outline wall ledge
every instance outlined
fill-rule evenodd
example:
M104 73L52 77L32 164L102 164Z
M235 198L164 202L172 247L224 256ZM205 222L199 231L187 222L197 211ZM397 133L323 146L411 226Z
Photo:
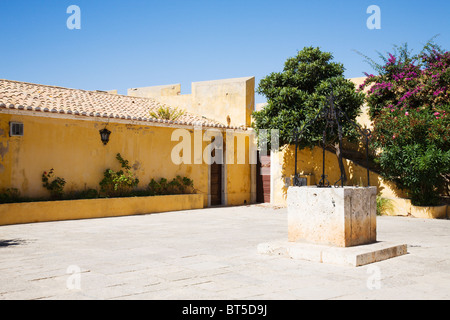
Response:
M176 211L199 209L204 208L204 194L188 194L186 195L174 195L162 196L140 197L97 199L56 201L3 204L0 205L0 226L6 225L23 224L43 222L88 219L125 216L138 215Z

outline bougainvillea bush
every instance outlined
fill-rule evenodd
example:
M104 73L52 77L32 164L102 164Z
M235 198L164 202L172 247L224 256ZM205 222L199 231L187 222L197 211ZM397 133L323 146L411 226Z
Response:
M383 177L396 183L398 187L409 192L413 204L425 206L438 205L440 201L439 195L446 186L450 171L450 121L449 117L450 109L450 52L445 52L435 46L427 45L419 55L411 56L406 46L400 47L400 53L390 54L384 58L384 65L378 65L379 75L368 75L360 90L367 89L367 100L370 110L370 115L374 126L372 143L374 147L379 150L378 160L381 168Z

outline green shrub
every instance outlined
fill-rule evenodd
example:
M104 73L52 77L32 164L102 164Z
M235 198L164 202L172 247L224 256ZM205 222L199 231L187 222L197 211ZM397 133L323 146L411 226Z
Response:
M165 106L161 106L155 111L157 112L150 112L149 115L154 118L159 119L168 120L172 120L174 121L178 119L185 114L185 111L181 110L177 108L172 108Z
M153 179L150 182L148 186L148 188L150 195L154 196L155 195L163 195L167 194L167 179L163 178L161 178L159 182L158 182Z
M6 203L10 203L19 202L21 201L20 191L18 189L14 188L9 188L0 193L0 204Z
M159 182L152 179L148 186L148 190L150 195L154 196L159 195L189 194L194 193L194 185L192 180L185 177L178 176L169 182L166 178L161 178Z
M382 176L410 194L413 205L422 206L431 206L440 204L440 192L446 189L446 178L450 171L450 117L450 53L443 50L430 41L419 54L412 56L406 44L396 49L393 54L383 57L384 65L373 64L380 75L369 75L360 89L368 88L367 101L373 123L373 150L379 150L378 160Z
M377 215L382 215L386 214L387 211L392 210L392 203L390 199L382 198L381 196L377 196L376 201L377 211Z
M130 194L135 187L139 184L139 180L131 170L128 160L123 159L119 152L116 156L116 158L119 162L121 164L122 170L118 171L115 171L111 169L107 169L104 173L104 177L100 183L101 190L106 196L111 197L122 197Z
M54 175L54 170L53 168L47 173L48 172L43 172L42 177L43 187L45 187L50 193L51 198L54 199L60 199L64 196L64 192L63 190L66 183L65 179L59 177L55 177L51 182L50 179L52 179Z
M450 145L448 140L450 136L450 119L447 115L450 111L449 105L438 108L431 109L382 111L374 123L374 147L381 150L378 161L382 170L382 176L388 180L395 182L398 187L408 192L411 196L412 204L420 206L440 205L439 191L446 184L445 175L450 172Z
M86 189L86 190L75 192L73 192L65 198L69 199L68 200L87 199L94 199L99 198L99 192L95 189Z

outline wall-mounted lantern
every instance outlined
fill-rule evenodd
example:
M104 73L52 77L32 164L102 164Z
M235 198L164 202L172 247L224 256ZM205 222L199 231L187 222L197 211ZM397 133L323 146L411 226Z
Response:
M109 131L109 130L105 128L99 131L100 132L101 140L104 145L107 145L109 141L110 137L111 131Z

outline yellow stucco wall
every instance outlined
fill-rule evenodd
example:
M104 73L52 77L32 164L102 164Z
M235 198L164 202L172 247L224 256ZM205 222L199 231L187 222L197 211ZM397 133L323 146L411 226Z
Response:
M128 95L141 97L152 98L170 106L180 108L192 113L204 116L209 119L215 120L224 124L228 124L227 120L229 116L231 126L245 126L249 127L251 123L251 115L255 107L255 77L246 77L240 78L208 81L196 82L192 83L192 94L180 95L180 84L150 87L134 88L128 89Z
M250 193L252 188L251 183L251 168L249 154L249 139L248 135L241 134L233 134L234 142L234 159L232 159L232 164L226 164L227 180L227 203L230 205L251 204L251 195ZM239 164L239 160L237 156L237 150L245 147L245 159L244 164ZM227 150L228 145L224 146ZM243 138L245 140L238 141Z
M277 157L281 174L275 178L274 185L274 193L273 204L285 206L287 189L285 177L291 179L295 172L295 146L285 146L279 153L273 153L272 157ZM298 152L297 165L298 173L302 175L311 175L311 184L318 184L321 178L322 172L323 153L321 148L315 148L313 149L304 149ZM347 176L347 185L363 186L367 186L367 170L361 166L348 159L344 159L344 165ZM377 187L378 194L385 198L401 198L405 196L401 191L396 188L394 184L384 181L377 173L370 171L370 184ZM340 177L340 171L337 156L330 152L326 151L325 160L326 174L329 182L332 186ZM277 163L273 160L272 163Z
M360 115L356 118L356 122L360 124L362 127L371 128L372 128L372 123L369 116L369 108L366 103L364 104L361 111L362 111ZM360 77L356 78L352 78L348 80L352 81L355 85L355 88L359 88L364 82L367 78L365 77ZM364 92L367 93L369 89L369 88L365 87Z
M120 165L116 159L116 154L120 153L130 164L140 180L138 189L145 189L152 178L156 180L162 178L173 179L178 175L192 179L197 192L206 195L209 191L209 167L207 163L194 164L194 152L192 152L192 164L174 164L171 160L171 151L179 142L170 140L175 127L161 127L122 123L107 123L100 121L80 120L0 113L0 189L13 188L20 190L22 196L35 198L46 197L50 194L42 185L41 177L43 172L54 168L55 175L66 180L65 192L80 191L88 188L99 189L99 183L103 178L103 172L107 169L120 170ZM250 202L250 185L249 164L244 165L228 166L227 188L229 204L242 204ZM9 121L16 121L24 123L24 137L9 137ZM112 132L109 143L105 146L101 143L99 131L106 126ZM191 146L194 151L194 129L190 128ZM210 143L203 141L202 150ZM207 206L207 196L205 196L204 205Z

